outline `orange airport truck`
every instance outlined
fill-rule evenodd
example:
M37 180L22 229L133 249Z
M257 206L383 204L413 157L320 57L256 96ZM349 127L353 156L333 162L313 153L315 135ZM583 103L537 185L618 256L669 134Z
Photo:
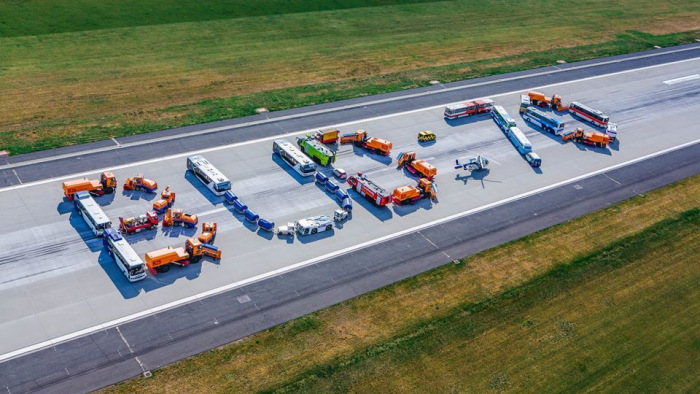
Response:
M437 199L437 190L435 185L430 181L426 179L421 179L418 184L418 186L409 185L400 187L394 190L392 194L392 202L398 205L411 204L420 199L430 198L431 200L436 201Z
M562 103L562 99L560 95L554 95L550 98L543 93L535 91L528 91L528 96L532 105L541 107L554 109L558 111L564 111L568 110L568 106L567 106Z
M172 265L177 265L183 267L192 264L198 263L205 255L214 259L221 259L221 251L213 245L203 244L196 239L190 238L185 243L185 247L178 247L176 248L168 247L149 252L145 254L145 259L146 265L150 272L154 275L158 272L164 273L168 271Z
M82 191L87 191L94 196L99 196L113 193L117 186L117 182L116 178L112 172L103 172L99 180L91 180L86 178L67 181L63 182L62 185L65 197L70 201L72 201L76 193Z
M574 131L570 131L562 134L562 141L567 142L565 141L572 140L579 143L599 147L606 147L610 142L611 138L609 135L599 132L595 131L589 132L585 132L582 128L578 128Z
M176 196L175 192L171 191L169 186L165 186L167 187L161 192L161 198L153 203L153 210L159 214L164 213L167 209L172 207L175 201Z
M137 175L126 179L123 187L125 191L126 190L141 190L145 191L149 193L154 193L157 188L157 182L146 178L142 175Z
M202 225L202 234L199 235L198 240L203 244L213 244L215 237L216 237L217 225L215 222L204 222Z
M349 134L345 134L340 137L340 143L352 143L356 146L366 149L371 152L379 154L384 156L388 156L393 146L391 142L380 138L373 137L369 138L367 134L366 130L359 130L354 133Z
M423 160L416 160L416 152L410 151L411 152L400 153L397 159L398 163L397 168L405 167L412 174L421 178L425 178L431 180L437 175L437 169L432 165Z
M197 225L198 221L197 215L191 215L183 212L183 210L178 208L179 209L168 208L162 222L162 226L166 227L175 226L184 226L188 228L193 228Z

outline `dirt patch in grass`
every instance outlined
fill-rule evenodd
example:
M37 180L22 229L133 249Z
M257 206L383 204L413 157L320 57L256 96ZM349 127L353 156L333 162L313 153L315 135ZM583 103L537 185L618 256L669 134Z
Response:
M521 239L398 283L315 313L302 324L303 330L296 329L304 317L156 371L153 379L137 379L109 388L104 392L249 392L284 387L305 387L301 379L314 380L309 371L316 373L320 365L330 365L330 370L343 369L345 364L353 364L356 357L366 357L367 352L381 354L399 337L406 341L405 335L420 336L421 330L430 330L432 322L455 315L455 310L466 318L479 313L487 301L543 275L561 265L589 257L614 243L691 209L700 207L700 175ZM479 375L478 391L488 387L521 387L522 375L516 379L513 371L497 361L507 353L521 356L520 365L526 364L528 355L516 352L495 352L499 349L511 349L505 345L525 334L516 331L542 327L528 339L527 346L544 349L579 338L589 338L592 327L583 328L580 318L572 307L555 307L562 313L546 312L556 297L541 303L542 313L549 313L546 318L534 312L500 319L490 316L480 335L490 340L469 348L470 356L460 354L450 361L448 349L435 344L434 350L450 362L465 363L490 357L496 361L489 365L503 365L497 370L489 369ZM443 366L412 360L410 352L389 353L395 364L376 364L377 372L367 372L368 382L376 374L384 376L398 387L410 387L412 380L390 380L391 371L401 365L398 361L411 359L414 379L422 371L429 377L440 376L440 368L449 369L448 361ZM626 285L616 289L600 286L586 296L593 304L580 307L586 309L618 305L624 297L635 298L624 293L637 282L628 278ZM654 272L665 269L651 264L639 278L649 285L656 281ZM680 261L688 256L660 248L658 252ZM552 294L564 298L577 284ZM580 368L593 368L593 364L584 359ZM688 241L697 249L697 235ZM454 348L459 349L468 345L455 343ZM460 323L470 327L469 318ZM551 364L545 364L542 371L547 371ZM460 378L468 381L469 372ZM654 257L653 248L647 255ZM468 308L463 305L483 305Z

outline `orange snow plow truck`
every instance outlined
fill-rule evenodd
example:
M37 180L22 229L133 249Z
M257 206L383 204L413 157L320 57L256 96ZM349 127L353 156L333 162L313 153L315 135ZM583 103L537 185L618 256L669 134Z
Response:
M560 95L555 95L548 97L543 93L535 91L528 91L527 94L530 100L531 104L540 107L549 108L553 109L557 111L564 111L568 110L568 106L567 106L562 103L562 99Z
M392 195L392 199L393 203L398 205L411 204L420 199L430 198L433 201L437 201L437 188L432 182L426 179L420 179L417 187L412 185L403 186L395 189Z
M113 193L117 186L117 182L116 178L112 172L103 172L99 180L91 180L86 178L67 181L63 182L62 185L65 197L70 201L72 201L76 193L82 191L87 191L94 196L99 196Z
M410 173L420 178L425 178L431 181L436 175L438 169L424 160L416 160L416 152L412 151L410 152L400 153L397 159L398 164L397 168L405 167Z
M366 130L359 130L354 133L349 134L345 134L340 137L340 144L348 143L352 143L356 146L366 149L370 152L380 154L384 156L388 156L393 146L391 142L380 138L373 137L369 138L367 134Z
M150 272L154 275L158 272L163 273L169 271L172 265L177 265L183 267L192 264L198 263L203 257L207 256L217 260L221 258L221 251L213 245L203 244L196 239L191 238L186 241L185 246L176 248L168 247L149 252L145 254L145 259L146 265Z
M166 227L175 226L179 226L181 225L187 228L193 228L197 225L198 221L197 215L191 215L183 212L183 210L178 208L179 209L168 208L165 214L162 222L162 226Z

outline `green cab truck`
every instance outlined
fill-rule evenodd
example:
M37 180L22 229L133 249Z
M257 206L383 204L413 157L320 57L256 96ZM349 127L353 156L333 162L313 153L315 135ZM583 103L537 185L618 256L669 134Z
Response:
M304 137L298 137L297 142L303 152L320 165L326 166L335 162L336 156L335 152L330 149L312 136L308 135Z

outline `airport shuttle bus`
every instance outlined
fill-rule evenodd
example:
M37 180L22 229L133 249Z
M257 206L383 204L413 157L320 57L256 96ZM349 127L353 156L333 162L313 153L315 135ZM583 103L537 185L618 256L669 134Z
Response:
M224 195L226 191L231 189L231 181L226 177L206 159L199 155L187 157L187 169L191 172L215 194L219 196Z
M601 112L602 111L592 109L578 102L572 102L569 107L569 112L574 115L595 125L599 127L604 128L608 125L609 121L609 117Z
M82 191L75 194L74 205L79 215L82 216L87 225L88 225L94 234L98 237L102 236L105 230L111 227L111 221L96 202L87 191Z
M502 106L494 106L492 113L492 116L496 123L504 132L508 133L510 128L518 126L515 121L507 112Z
M549 115L533 107L528 107L523 115L524 120L539 127L544 130L557 135L561 135L564 130L565 123L561 121L555 117Z
M135 282L144 279L146 276L145 266L143 261L128 243L124 237L114 228L107 228L104 233L103 244L108 253L114 260L116 264L130 282Z
M314 176L317 166L310 158L288 141L283 139L273 141L273 153L278 155L281 159L291 166L296 172L303 176Z
M528 153L532 151L532 146L530 142L521 130L517 127L513 127L507 135L511 141L518 151L519 153L524 154Z
M494 105L493 100L486 98L452 105L446 106L444 112L444 118L451 120L463 117L487 113L492 111Z

